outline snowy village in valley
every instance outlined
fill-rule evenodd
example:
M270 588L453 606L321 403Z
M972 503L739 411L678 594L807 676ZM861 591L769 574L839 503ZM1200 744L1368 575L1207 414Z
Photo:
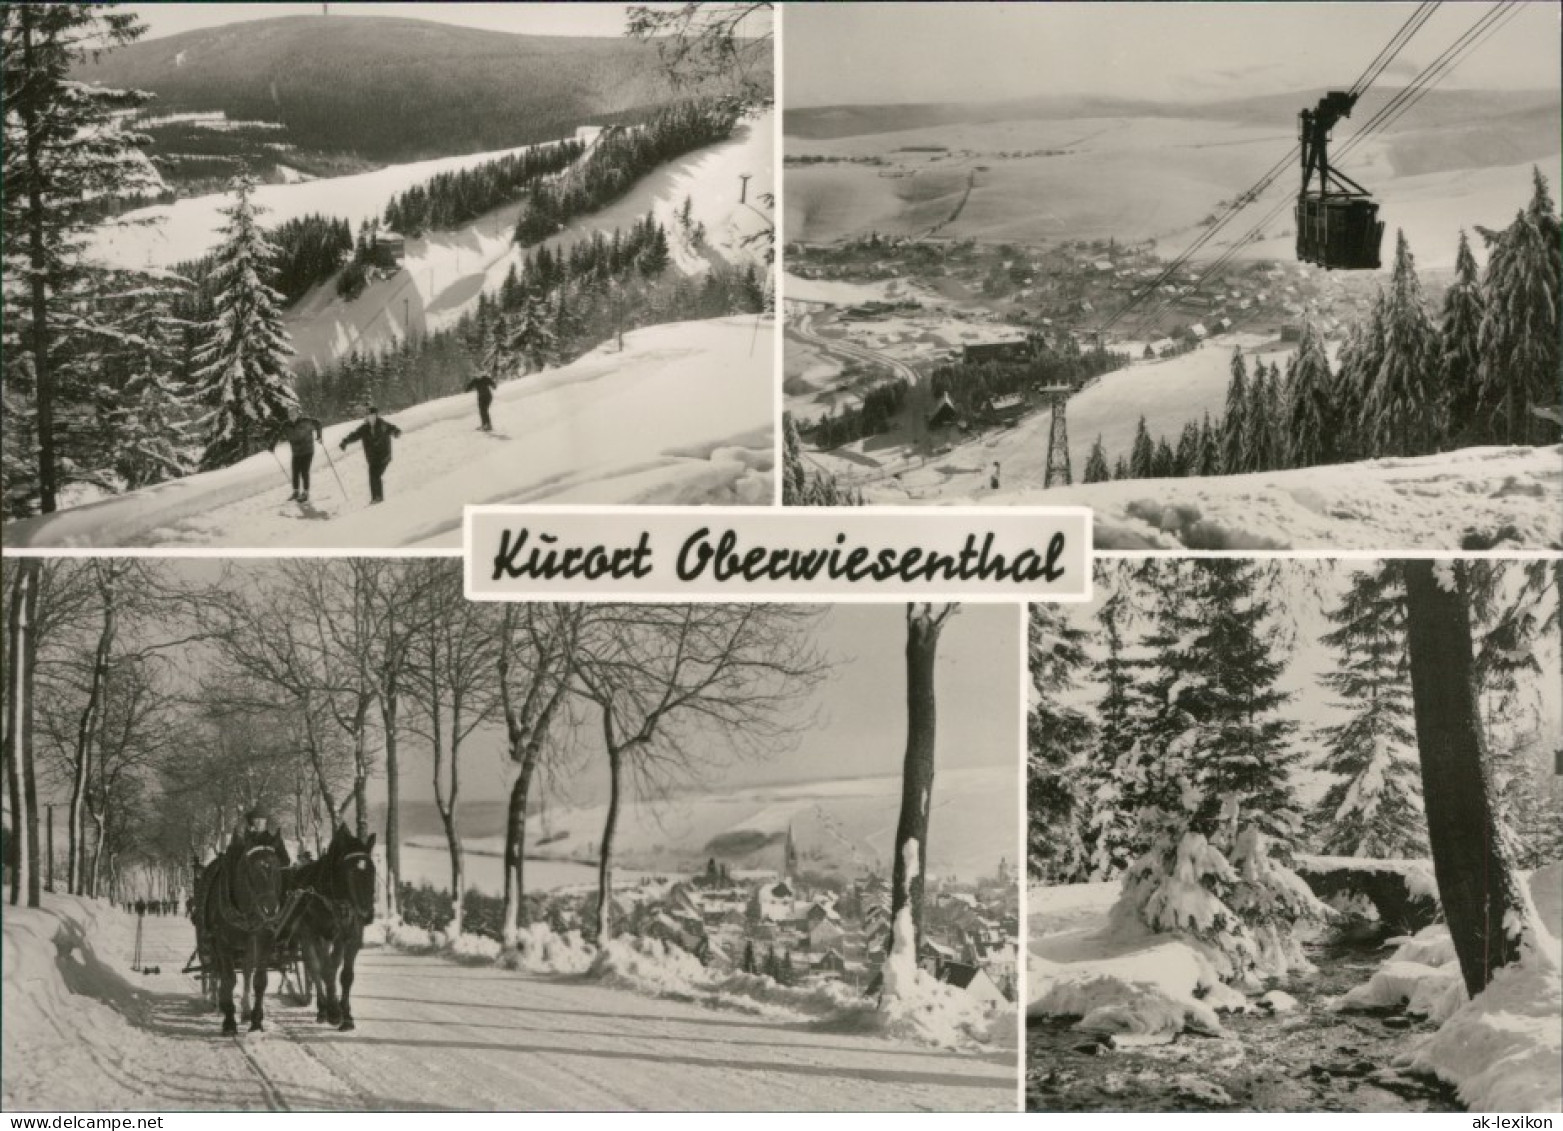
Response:
M5 546L458 547L464 503L769 503L773 495L771 40L769 5L756 5L728 54L690 52L701 73L677 73L668 46L681 34L697 42L705 19L591 4L566 17L529 5L492 6L473 27L414 3L366 15L350 5L136 7L78 16L70 5L7 9L6 74L46 68L70 99L64 132L91 144L40 150L25 143L59 107L12 96L6 124L4 538Z
M1014 605L559 605L465 601L459 558L28 559L6 570L6 607L27 609L31 653L7 702L8 733L28 736L8 765L24 836L8 835L1 1085L6 1109L659 1109L1014 1110L1017 1095L1021 875L1019 611Z
M1416 7L1225 4L1191 22L1178 7L1075 4L984 9L808 6L789 17L784 128L785 500L796 505L1074 504L1094 509L1096 546L1116 550L1555 549L1563 544L1563 464L1557 346L1559 141L1563 128L1556 8L1545 4ZM1304 246L1297 201L1324 192L1374 209L1381 240L1358 263ZM1336 89L1350 100L1322 141L1299 145L1299 114Z
M1557 561L1159 560L1099 564L1095 603L1081 608L1032 607L1026 1107L1043 1111L1556 1111L1563 1100L1563 992L1558 975L1563 909L1563 709Z

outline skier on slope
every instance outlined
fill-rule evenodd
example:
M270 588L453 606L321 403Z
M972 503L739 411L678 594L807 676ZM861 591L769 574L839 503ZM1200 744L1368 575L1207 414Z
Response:
M323 443L322 421L310 416L304 416L296 404L287 409L287 421L276 430L270 444L273 448L284 439L289 443L292 455L292 467L291 471L293 492L290 496L290 501L307 502L309 498L310 478L310 468L314 453L314 444L317 439Z
M495 382L493 378L485 374L480 374L467 383L466 390L477 390L477 403L481 421L480 430L487 431L493 431L489 409L494 396Z
M372 505L382 502L384 498L382 477L392 458L392 437L401 437L401 431L397 426L381 418L375 405L370 404L363 424L343 438L340 444L341 450L345 451L348 445L356 441L362 441L367 463Z

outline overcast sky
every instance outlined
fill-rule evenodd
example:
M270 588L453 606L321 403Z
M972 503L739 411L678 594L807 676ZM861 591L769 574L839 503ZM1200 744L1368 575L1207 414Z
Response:
M1039 95L1089 94L1167 100L1215 100L1352 84L1413 11L1413 4L1308 2L1298 3L801 4L786 7L783 21L786 106L996 100ZM1442 79L1440 88L1558 89L1560 64L1559 4L1529 3ZM1491 5L1451 2L1440 7L1378 82L1401 86L1457 39Z
M423 19L463 26L520 34L620 37L625 31L625 4L569 3L334 3L327 5L331 16L351 17L365 15ZM157 38L197 29L245 21L295 15L321 15L321 3L220 4L194 3L142 3L129 5L150 28L143 39Z

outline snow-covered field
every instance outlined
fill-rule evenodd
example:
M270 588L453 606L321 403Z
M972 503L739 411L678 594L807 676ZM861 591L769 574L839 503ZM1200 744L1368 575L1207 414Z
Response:
M930 291L914 282L900 279L891 279L865 283L857 283L835 280L807 279L784 272L782 283L783 300L835 306L853 306L870 302L888 303L914 301L927 305L944 305L944 300Z
M156 976L131 972L134 919L89 901L47 895L43 910L6 908L0 1005L0 1102L6 1110L598 1110L1014 1110L1014 1052L958 1053L898 1040L841 1018L812 1019L797 999L764 1003L756 992L716 1003L667 985L672 962L625 944L597 968L565 977L497 966L481 947L422 954L371 945L359 958L353 1005L358 1030L348 1035L314 1023L314 1008L269 1002L267 1032L226 1039L218 1034L219 1017L198 1000L195 979L178 973L193 944L190 925L179 917L145 920L144 962L162 968ZM555 965L576 967L569 947L559 947Z
M335 447L356 421L326 428L325 442L346 487L346 499L322 452L317 452L312 475L314 510L304 513L286 501L288 478L273 455L261 454L226 468L4 526L5 545L93 547L180 546L373 548L382 547L459 547L463 504L539 502L568 503L766 504L773 498L773 398L770 321L749 316L652 327L627 334L622 354L612 342L567 366L505 383L496 393L493 434L476 432L476 409L469 394L432 401L388 417L404 431L386 478L387 503L370 508L363 458L354 448L342 455Z
M854 875L871 866L888 875L901 794L900 775L777 785L751 786L668 798L655 805L625 805L615 835L615 859L629 872L686 872L701 867L713 854L740 867L779 868L788 828L799 842L812 846L801 862L806 870L840 870ZM931 874L971 880L992 874L1001 859L1013 861L1018 840L1017 785L1012 766L943 769L938 776L930 819L929 866ZM554 859L527 863L529 869L573 861L577 868L595 861L595 846L601 838L606 809L601 804L549 810L549 842L539 848ZM502 836L467 839L469 872L480 857L496 861L503 849ZM416 838L423 847L443 846L442 837Z

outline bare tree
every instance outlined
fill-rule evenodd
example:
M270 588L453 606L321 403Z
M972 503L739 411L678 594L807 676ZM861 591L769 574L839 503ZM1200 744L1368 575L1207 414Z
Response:
M675 88L729 91L751 104L769 103L771 95L773 4L766 2L688 2L670 6L630 6L627 15L626 36L655 45L665 75Z
M703 755L773 753L802 723L793 716L803 694L825 675L825 666L808 641L806 630L818 614L796 605L594 605L583 622L574 668L574 691L597 707L610 774L609 797L600 852L596 936L601 946L612 936L612 849L628 776L645 793L698 770Z
M907 637L905 649L906 671L907 735L903 767L902 800L896 832L892 882L891 918L894 936L902 931L901 909L908 908L913 932L912 954L919 954L923 936L924 893L928 854L928 830L934 778L937 724L935 671L938 643L944 625L959 606L949 604L940 609L929 603L910 603L906 610Z
M388 917L399 919L400 859L400 806L399 711L412 650L418 631L425 625L419 616L429 603L421 599L421 592L432 581L431 573L378 559L357 558L349 563L366 589L375 612L376 631L370 643L369 676L373 680L379 705L387 791L384 844L386 863L385 887Z
M315 632L296 626L292 618L276 611L290 607L293 596L284 585L256 578L254 583L214 596L205 612L220 643L221 653L233 673L283 692L293 704L328 826L335 826L343 817L332 750L322 726L327 709L326 700L332 685L321 667L323 660Z
M1465 563L1412 560L1403 563L1407 592L1409 653L1417 737L1422 773L1426 815L1439 893L1467 990L1473 997L1485 988L1498 968L1519 960L1529 924L1528 901L1512 861L1485 766L1485 744L1473 652L1469 582Z
M525 920L524 860L527 817L533 776L548 751L555 748L561 737L558 723L565 718L577 639L585 609L579 605L508 604L507 603L500 618L497 663L499 697L506 729L507 753L515 772L507 808L504 871L503 943L512 947Z
M413 728L430 742L436 807L440 815L450 856L453 917L448 929L452 936L462 933L465 886L464 855L459 829L460 765L462 745L475 729L492 718L497 703L491 674L496 664L497 641L490 609L465 599L459 564L443 560L423 564L430 582L421 589L423 607L411 650L408 671L410 693L423 709L422 719Z

